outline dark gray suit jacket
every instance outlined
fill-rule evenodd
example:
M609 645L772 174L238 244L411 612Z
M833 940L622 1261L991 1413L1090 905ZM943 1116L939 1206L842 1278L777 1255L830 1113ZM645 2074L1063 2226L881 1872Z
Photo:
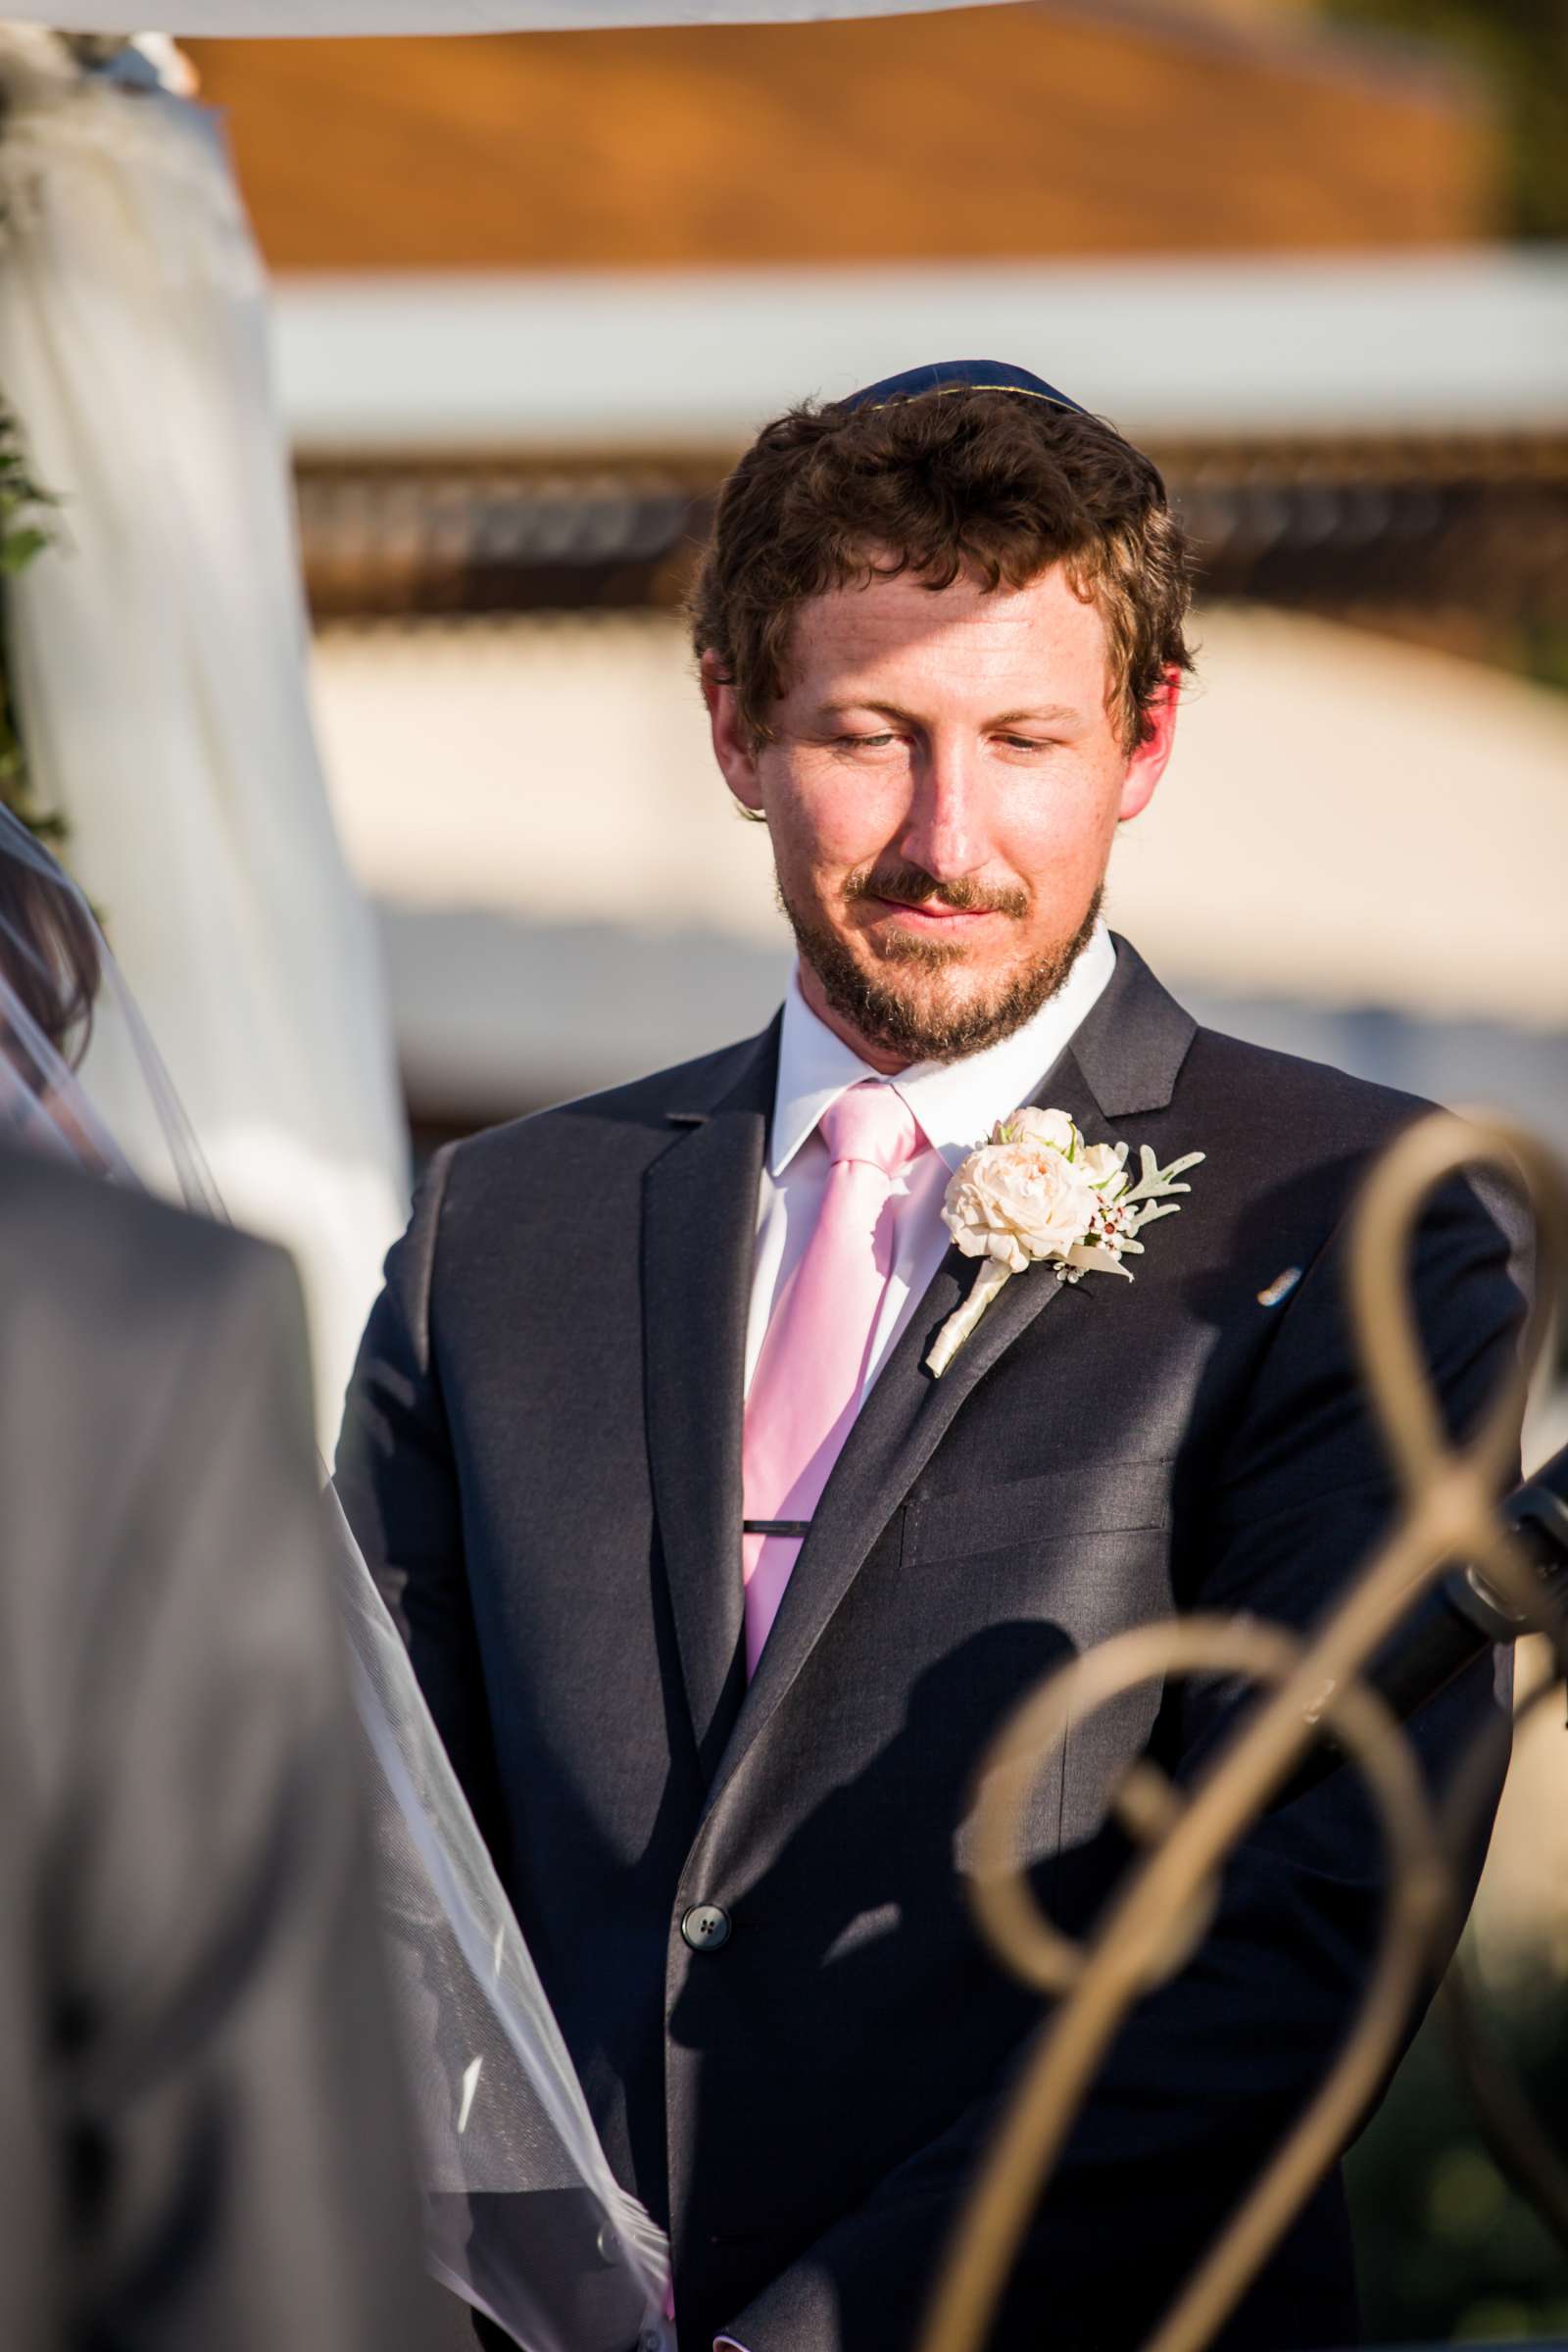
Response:
M908 2344L956 2201L1038 2008L986 1956L960 1889L971 1770L1004 1713L1052 1663L1136 1622L1200 1606L1308 1623L1376 1539L1391 1505L1390 1476L1361 1396L1342 1301L1345 1213L1370 1155L1421 1106L1328 1070L1200 1031L1121 942L1115 977L1036 1098L1073 1112L1089 1138L1207 1153L1181 1213L1152 1227L1134 1281L1015 1279L939 1383L922 1359L974 1269L952 1251L872 1390L831 1477L751 1689L741 1671L742 1349L777 1034L459 1145L436 1159L366 1337L339 1456L340 1490L494 1848L618 2172L672 2228L684 2352L727 2327L754 2352L875 2352ZM1324 2066L1356 1997L1383 1907L1381 1844L1348 1774L1278 1810L1238 1854L1211 1936L1185 1975L1144 2004L1104 2074L1033 2235L999 2341L1104 2348L1134 2342ZM1172 1772L1188 1772L1230 1722L1235 1692L1194 1685L1137 1694L1074 1729L1034 1808L1036 1875L1062 1921L1082 1928L1122 1857L1105 1809L1117 1773L1149 1742ZM1448 1410L1463 1419L1497 1379L1522 1312L1504 1231L1461 1185L1428 1218L1416 1272L1424 1330ZM1343 2204L1331 2182L1286 2243L1233 2333L1256 2347L1349 2341L1355 2315ZM1490 1671L1467 1679L1419 1727L1435 1768L1489 1708ZM688 1949L679 1923L695 1904L721 1905L734 1931L720 1949ZM1260 1300L1288 1267L1301 1275L1277 1305Z
M409 2352L427 2341L397 2054L375 1942L360 1779L330 1601L298 1287L281 1253L9 1148L0 1153L0 2346L14 2352Z

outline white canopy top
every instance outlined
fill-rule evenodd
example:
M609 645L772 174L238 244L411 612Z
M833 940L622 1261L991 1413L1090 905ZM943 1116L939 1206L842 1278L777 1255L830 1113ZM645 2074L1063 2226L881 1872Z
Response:
M953 0L155 0L159 27L179 37L455 34L734 23L802 22L925 11L953 5ZM122 34L144 29L149 0L86 0L85 6L65 10L73 28ZM40 4L12 0L7 13L13 21L51 24L62 20L60 0ZM964 5L996 5L998 0L964 0Z

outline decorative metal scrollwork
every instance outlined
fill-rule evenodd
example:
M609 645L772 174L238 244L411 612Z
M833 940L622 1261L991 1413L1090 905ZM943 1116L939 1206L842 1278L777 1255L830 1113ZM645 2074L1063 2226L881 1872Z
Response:
M1349 1244L1349 1287L1359 1354L1401 1494L1395 1524L1328 1619L1306 1636L1242 1617L1196 1616L1133 1629L1056 1669L1013 1714L983 1762L976 1803L972 1897L983 1931L1015 1975L1057 2002L1027 2061L961 2217L920 2337L919 2352L976 2352L985 2341L1024 2234L1105 2053L1134 2002L1182 1967L1203 1937L1226 1856L1328 1731L1364 1777L1388 1838L1390 1891L1381 1939L1361 2003L1331 2073L1149 2338L1144 2352L1202 2352L1350 2132L1393 2058L1454 1897L1446 1856L1459 1822L1436 1818L1411 1744L1363 1672L1391 1631L1450 1567L1474 1566L1524 1623L1551 1634L1562 1657L1565 1630L1495 1508L1509 1476L1531 1372L1546 1339L1557 1284L1568 1265L1568 1185L1542 1144L1511 1127L1437 1113L1410 1127L1376 1163L1354 1211ZM1147 1849L1085 1943L1070 1938L1042 1913L1017 1863L1019 1823L1042 1759L1065 1738L1068 1722L1152 1680L1216 1673L1254 1681L1263 1693L1191 1788L1178 1791L1150 1759L1135 1765L1114 1799L1122 1825ZM1484 1165L1522 1185L1535 1214L1543 1264L1519 1360L1466 1442L1451 1446L1423 1360L1404 1267L1424 1203L1444 1179ZM1547 2185L1555 2160L1539 2137L1515 2170Z

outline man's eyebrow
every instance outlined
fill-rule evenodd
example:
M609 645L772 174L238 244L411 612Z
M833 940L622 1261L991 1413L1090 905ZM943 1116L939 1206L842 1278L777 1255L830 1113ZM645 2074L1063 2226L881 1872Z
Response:
M871 712L910 725L917 725L921 723L914 714L898 706L865 698L849 697L842 700L821 705L816 713L817 719L830 720L847 716L851 711Z
M1049 704L1015 710L994 715L988 723L995 726L1005 726L1024 722L1039 723L1079 723L1081 715L1073 707Z
M844 700L819 706L816 715L819 720L830 720L848 715L851 711L871 712L910 726L918 726L924 723L916 714L891 703L851 697ZM1050 704L1007 710L990 715L984 723L997 728L1021 723L1080 723L1081 715L1073 707Z

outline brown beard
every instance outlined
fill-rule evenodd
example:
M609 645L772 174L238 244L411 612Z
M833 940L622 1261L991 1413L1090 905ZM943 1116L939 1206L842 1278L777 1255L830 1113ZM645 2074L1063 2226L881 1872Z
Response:
M992 996L945 1010L939 1005L923 1007L900 991L892 974L885 980L863 970L829 925L793 906L779 884L778 901L793 929L802 957L818 979L829 1007L872 1048L907 1062L952 1061L982 1051L1015 1032L1060 990L1098 923L1104 892L1101 883L1073 935L1046 950ZM1028 910L1028 898L1022 891L989 893L967 879L942 884L918 868L903 865L851 875L844 887L844 901L886 900L916 906L934 903L964 911L995 910L1020 919ZM937 970L964 960L963 946L909 934L897 934L875 951L884 963Z

